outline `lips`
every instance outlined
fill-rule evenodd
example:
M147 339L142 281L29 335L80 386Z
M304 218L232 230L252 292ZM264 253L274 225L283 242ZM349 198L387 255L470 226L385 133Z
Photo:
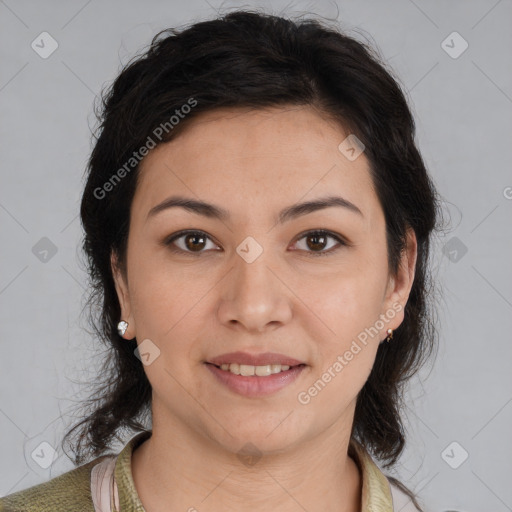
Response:
M307 365L304 362L287 356L282 354L269 352L260 354L251 354L243 352L232 352L209 359L206 363L209 363L219 367L223 364L227 364L236 363L245 365L258 366L272 365L273 364L287 365L291 367L301 365Z
M287 387L292 385L307 369L305 364L291 366L288 370L278 373L266 376L246 376L234 374L229 371L224 371L213 364L205 363L205 368L215 377L215 381L232 392L248 398L261 398L270 396Z

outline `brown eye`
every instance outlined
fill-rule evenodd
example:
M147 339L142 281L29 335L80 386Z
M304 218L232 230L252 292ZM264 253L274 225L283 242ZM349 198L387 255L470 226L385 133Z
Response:
M187 253L191 254L192 253L201 254L204 250L211 239L204 232L198 231L190 231L186 232L181 232L172 236L163 243L166 245L171 246L171 249L175 252ZM214 243L211 244L216 247Z
M343 246L348 245L342 238L328 231L320 230L318 231L312 231L305 234L298 240L300 241L305 240L305 245L299 249L304 250L314 256L329 255L337 250L336 244L329 245L329 239L336 241L338 244ZM327 246L329 250L325 250Z
M306 236L306 243L311 250L315 251L319 251L325 249L328 237L324 235L313 234Z
M203 249L206 243L206 237L202 235L198 234L188 234L184 236L185 246L192 251L199 251Z

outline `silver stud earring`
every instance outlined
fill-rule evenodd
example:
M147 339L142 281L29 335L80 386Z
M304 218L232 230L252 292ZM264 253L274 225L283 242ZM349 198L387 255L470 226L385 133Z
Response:
M124 336L125 333L128 327L128 323L125 321L120 321L117 326L117 328L118 332L121 337Z

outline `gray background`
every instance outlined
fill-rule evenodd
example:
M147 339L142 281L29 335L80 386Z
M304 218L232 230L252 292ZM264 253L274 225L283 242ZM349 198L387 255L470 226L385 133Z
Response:
M512 413L511 337L512 325L511 215L512 211L511 135L512 131L512 75L510 62L512 5L510 0L441 1L397 0L389 2L369 1L223 3L221 14L235 7L263 7L275 13L298 14L310 11L330 18L338 15L342 27L357 37L356 27L370 36L403 82L416 117L420 149L444 200L445 214L451 219L452 229L435 239L434 257L437 276L443 296L440 308L440 351L433 369L426 368L412 384L408 399L408 445L396 474L420 495L429 510L500 511L512 510L512 442L510 437ZM91 147L90 128L95 126L93 103L96 93L116 76L122 64L160 29L213 17L221 5L216 0L189 0L185 6L167 1L0 1L0 68L1 149L0 230L1 239L0 294L1 385L0 418L1 441L0 496L46 480L74 467L58 446L64 431L74 420L73 409L88 392L80 383L93 380L101 352L86 330L85 320L81 316L85 276L79 264L80 227L78 209L84 168ZM59 43L56 51L44 60L30 45L45 30ZM51 446L57 450L55 462L46 470L38 465L34 453L51 459ZM464 44L455 31L468 43L468 48L457 57ZM470 455L461 465L465 451Z

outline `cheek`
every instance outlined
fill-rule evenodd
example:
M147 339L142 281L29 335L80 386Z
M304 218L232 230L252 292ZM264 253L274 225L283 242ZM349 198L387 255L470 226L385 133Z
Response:
M324 396L333 393L349 398L356 396L370 373L380 341L380 335L375 327L381 313L385 280L384 269L377 266L366 265L357 267L355 266L327 279L311 283L305 283L303 291L308 298L307 303L326 328L322 328L323 335L313 337L316 341L316 357L317 367L314 373L316 378L320 377L322 381L328 381L331 392L326 392Z
M201 298L205 296L212 287L214 277L205 272L201 272L193 265L172 265L164 250L143 253L133 256L130 278L130 292L137 329L147 336L168 337L180 324L193 322L198 313Z
M136 326L138 344L148 338L158 347L159 353L154 362L144 368L155 394L162 396L173 396L191 406L182 385L192 380L199 360L197 341L201 339L201 331L204 325L205 313L201 299L209 289L198 279L194 280L182 272L166 269L153 263L148 258L147 263L139 265L133 272L133 310Z
M335 344L341 345L376 323L381 311L385 286L385 276L379 268L364 267L366 268L348 268L343 271L316 282L303 282L302 296L307 297L306 302L329 329Z
M183 384L187 388L200 385L202 381L196 381L195 377L201 366L200 362L204 356L203 341L211 336L215 329L215 311L209 295L219 278L206 272L199 272L191 266L187 268L158 263L155 259L147 258L145 262L141 261L133 270L133 291L134 299L133 310L136 326L138 343L148 338L159 348L159 354L155 362L144 368L156 395L178 397L190 406Z
M373 366L380 339L377 334L368 334L379 318L381 302L381 289L371 285L376 282L366 273L367 278L363 278L359 275L352 274L323 287L310 286L309 290L314 292L314 296L310 297L314 304L314 310L329 329L323 329L324 336L313 336L316 344L316 354L311 377L306 383L299 398L300 403L311 402L313 408L327 411L332 421L336 420L357 396L367 379Z

